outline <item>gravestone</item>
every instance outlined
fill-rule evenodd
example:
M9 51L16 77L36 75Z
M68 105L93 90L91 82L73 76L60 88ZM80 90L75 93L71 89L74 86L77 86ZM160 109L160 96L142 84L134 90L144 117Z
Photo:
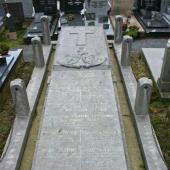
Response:
M110 62L108 56L107 50L107 46L105 42L105 36L104 36L102 27L97 28L95 27L77 27L75 30L73 26L71 30L70 27L65 27L64 26L64 30L61 34L59 38L59 44L62 44L58 50L57 49L57 54L58 58L55 61L55 65L62 65L68 67L76 68L85 67L92 67L97 65L110 67ZM93 42L93 45L91 45L91 42ZM63 43L66 42L67 40L67 43Z
M15 3L21 3L23 8L24 16L26 18L32 18L34 15L33 7L32 0L6 0L5 3L9 3L7 4L11 5L9 4L13 5L14 4L15 6ZM14 11L17 12L19 11Z
M38 0L34 1L34 3L35 11L39 13L42 12L47 15L56 15L57 13L57 0Z
M113 35L113 32L112 27L110 23L108 15L108 11L110 7L108 3L108 1L102 0L85 0L85 11L86 9L85 16L85 25L88 26L102 26L105 31L106 35L109 36Z
M83 6L84 0L60 0L61 7L61 11L65 12L66 13L80 13L80 12L83 8Z
M130 66L130 59L132 46L133 38L129 36L124 36L123 39L122 45L121 60L121 65L124 66Z
M100 27L64 27L61 31L55 55L52 73L48 91L48 95L42 120L42 124L38 141L36 147L32 169L33 170L64 169L71 170L75 169L82 170L106 170L115 169L128 170L125 154L126 150L124 145L121 122L120 121L118 107L116 99L115 85L113 85L111 68L109 66L109 56L105 37L103 29ZM89 62L91 66L88 70L81 66L89 66ZM98 62L103 61L104 56L106 62Z

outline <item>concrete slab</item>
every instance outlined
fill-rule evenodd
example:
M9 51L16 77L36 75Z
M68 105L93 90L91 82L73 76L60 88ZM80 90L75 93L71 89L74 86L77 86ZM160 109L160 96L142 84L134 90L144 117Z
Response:
M72 70L68 71L53 71L46 101L39 138L37 144L32 170L47 170L51 169L72 170L108 170L112 169L117 170L126 170L127 166L121 126L119 118L119 112L111 74L111 70L95 70L77 71Z
M149 69L156 86L157 86L157 88L160 94L161 98L170 98L170 93L162 92L159 90L159 87L157 83L159 76L160 78L161 72L163 61L165 50L165 48L143 48L142 51L143 55Z
M96 66L106 66L107 68L111 65L109 59L109 55L106 38L102 27L96 27L90 26L92 27L63 27L63 28L59 37L56 53L55 55L54 68L61 66L72 68L81 68L83 67L88 68Z
M134 107L135 103L137 86L137 82L135 77L134 76L131 66L122 66L121 63L121 52L122 52L121 48L122 44L117 44L113 43L114 50L116 55L115 55L119 66L122 77L122 78L127 96L130 108L133 115L135 125L138 137L138 141L139 141L142 154L145 164L146 169L151 170L167 170L167 167L162 154L158 141L151 123L149 114L141 115L136 115Z

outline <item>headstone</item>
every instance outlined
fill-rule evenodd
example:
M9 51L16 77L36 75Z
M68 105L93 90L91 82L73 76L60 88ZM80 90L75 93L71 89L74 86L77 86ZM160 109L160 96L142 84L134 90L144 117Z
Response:
M129 36L124 36L123 39L122 47L121 56L121 65L124 66L130 66L130 58L132 46L133 38Z
M27 96L26 87L24 81L21 79L14 79L16 80L11 81L10 85L11 91L12 96L15 107L16 112L17 116L22 117L28 116L30 108L29 105L28 97Z
M6 3L8 2L3 3L3 8L4 6L5 13L10 13L12 15L13 21L14 23L18 24L18 23L20 24L24 22L24 15L23 6L22 2L16 2L18 1L11 3Z
M122 42L123 34L123 29L122 31L123 23L123 17L119 15L115 16L115 22L114 35L114 39L115 43L121 43Z
M50 25L48 16L42 16L41 19L42 28L43 38L43 43L46 45L50 45L51 43L50 29Z
M162 68L161 72L160 77L158 80L158 85L161 92L170 92L170 40L169 40L166 47L164 56L163 61Z
M80 12L83 8L83 6L84 0L60 0L61 6L61 11L65 12L66 13L80 13Z
M47 15L56 15L57 13L57 0L36 0L35 2L34 0L34 5L36 13L43 12Z
M42 124L38 141L36 147L32 169L33 170L46 170L50 169L71 170L109 170L114 169L127 170L128 168L126 157L126 151L123 139L123 131L121 125L117 99L117 95L114 89L116 85L113 82L111 69L108 65L109 54L103 28L101 27L64 27L61 31L54 59L53 68L50 81L47 98L45 106L45 111L42 118ZM72 67L70 68L62 65L65 63L74 65L76 63L79 69ZM80 66L91 63L94 64L91 68L83 68ZM94 62L104 58L106 58L105 62L98 65ZM64 63L59 64L62 60Z
M6 3L12 4L17 3L22 3L24 15L25 18L32 18L34 14L32 0L6 0ZM16 12L18 12L17 10Z
M150 100L152 89L152 80L145 77L144 77L140 79L139 79L137 87L136 97L135 104L135 113L138 115L144 115L148 114L149 104L150 104Z
M43 50L41 42L41 39L38 37L34 37L33 39L32 37L31 43L32 41L33 53L33 58L36 66L39 67L43 67L45 63L44 60Z

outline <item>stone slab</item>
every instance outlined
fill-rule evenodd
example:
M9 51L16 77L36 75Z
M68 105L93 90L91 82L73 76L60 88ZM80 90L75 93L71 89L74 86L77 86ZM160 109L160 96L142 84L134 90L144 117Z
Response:
M41 124L41 128L36 148L32 170L47 170L51 169L70 170L108 170L112 169L117 170L124 170L128 169L125 154L123 138L119 116L119 110L117 104L115 91L114 90L111 70L95 70L77 71L71 70L69 71L53 71L49 88Z
M109 58L109 53L105 35L102 27L92 27L94 26L88 27L83 27L79 26L81 27L63 27L59 37L54 63L54 68L60 66L58 65L71 68L80 68L84 67L87 68L97 66L105 66L107 67L111 66Z
M159 87L157 83L159 77L160 77L163 61L165 50L165 48L143 48L142 51L143 55L149 69L152 76L153 80L155 83L160 94L161 98L170 98L170 93L166 92L161 92L159 89Z
M151 170L167 170L167 168L162 155L162 152L159 145L158 141L151 123L149 114L143 115L136 115L134 108L135 104L136 93L137 87L137 82L135 77L134 76L131 66L121 66L121 52L122 52L121 48L121 44L116 44L114 43L113 45L115 53L116 58L118 63L122 78L124 84L125 90L130 108L133 115L135 125L137 134L138 135L138 139L140 146L146 169Z

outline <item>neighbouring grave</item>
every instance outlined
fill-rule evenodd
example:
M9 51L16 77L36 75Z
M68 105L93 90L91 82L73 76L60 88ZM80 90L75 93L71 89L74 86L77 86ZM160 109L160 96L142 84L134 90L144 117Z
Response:
M26 44L30 44L32 38L37 36L42 38L43 34L43 30L41 21L41 17L44 16L44 13L37 13L36 12L35 17L33 21L29 27L28 28L24 36L24 41ZM56 35L56 29L58 29L57 26L58 22L58 18L52 16L48 16L49 20L49 22L50 34L52 39L56 39L58 35L58 32Z
M55 55L54 64L45 105L41 128L39 132L32 170L64 169L99 170L103 169L108 170L113 169L117 170L119 169L124 170L128 169L125 143L123 135L121 121L119 113L119 107L117 101L117 95L115 89L115 84L113 84L111 68L109 66L109 55L103 29L96 27L64 27L61 32ZM66 48L68 50L61 51ZM84 67L90 67L88 69Z
M103 26L103 27L105 31L106 35L111 37L113 34L112 25L111 27L110 20L108 14L108 12L110 8L108 1L102 0L85 0L85 25L88 26Z
M170 47L170 41L168 41L167 46L165 49L161 48L144 48L142 49L143 55L145 59L152 76L155 83L156 84L161 97L164 98L170 98L170 86L169 71L169 67L170 63L169 59L170 53L169 49Z
M147 33L167 33L165 34L170 33L170 0L136 0L135 9L134 11L136 16L143 27Z

